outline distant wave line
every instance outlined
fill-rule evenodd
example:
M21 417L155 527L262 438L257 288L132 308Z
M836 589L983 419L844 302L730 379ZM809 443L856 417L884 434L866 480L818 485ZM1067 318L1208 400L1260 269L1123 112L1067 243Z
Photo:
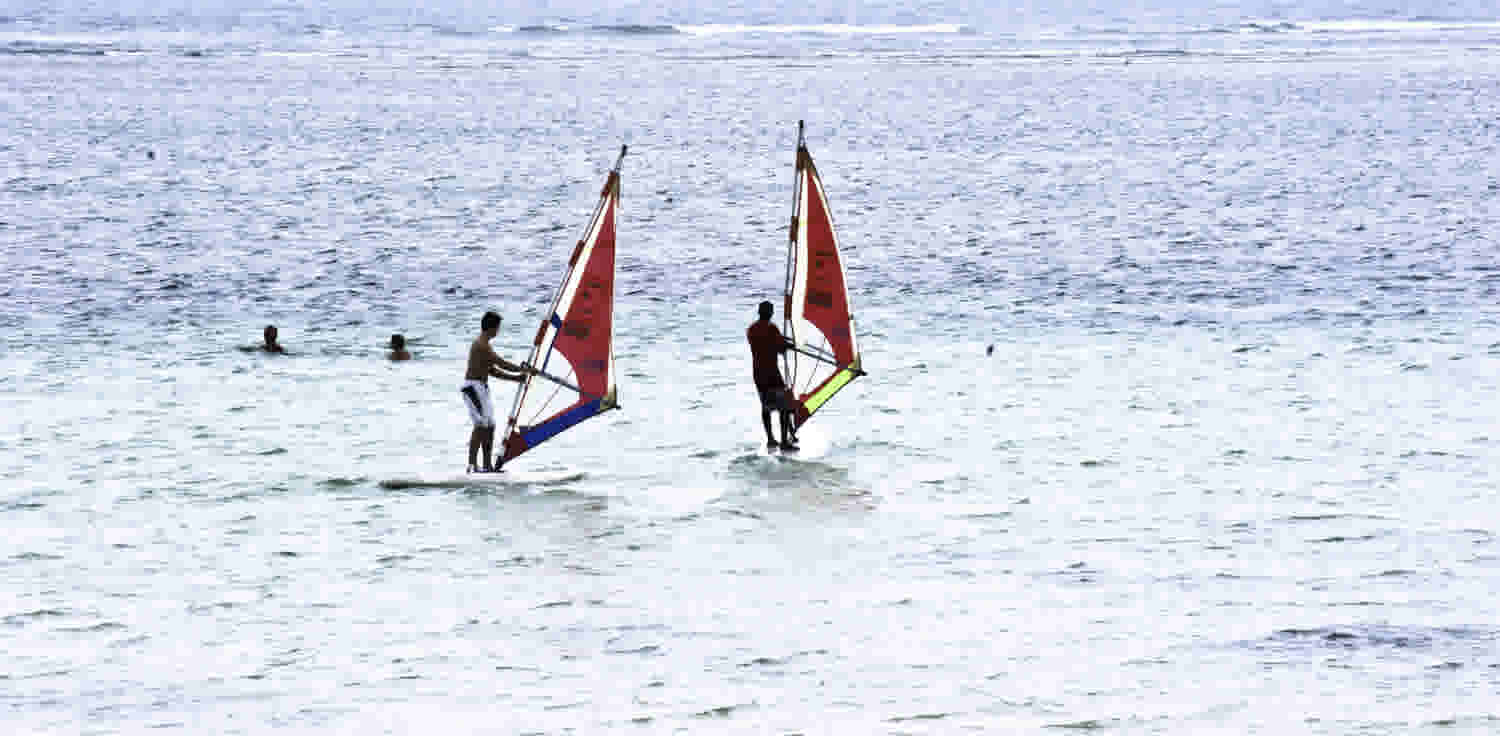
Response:
M1406 20L1380 19L1280 20L1252 19L1230 24L1182 27L1167 26L1145 27L1128 25L1097 27L1077 25L1070 31L1063 29L1044 30L1034 35L1039 37L1064 39L1069 37L1108 36L1161 37L1213 34L1224 35L1315 34L1416 33L1500 30L1500 20L1450 20L1430 18L1419 18Z
M613 34L713 36L724 35L976 35L981 32L976 26L960 23L894 24L746 24L734 23L712 24L544 24L495 25L488 30L495 33L550 34ZM1317 33L1383 33L1500 30L1500 20L1453 20L1420 18L1407 20L1365 19L1304 20L1248 20L1234 24L1187 28L1160 28L1155 30L1129 27L1107 28L1074 27L1071 32L1061 29L1040 33L1044 37L1065 37L1080 35L1155 35ZM1013 35L1013 29L1002 34Z
M1371 19L1350 19L1297 22L1296 26L1305 31L1317 33L1343 32L1348 33L1375 33L1480 30L1500 30L1500 20L1478 21L1427 19L1399 20Z
M953 23L938 23L934 24L912 25L877 24L873 25L835 24L779 25L719 24L679 26L681 32L698 35L794 34L859 35L930 34L934 35L970 33L975 32L969 26Z
M39 38L37 39L19 39L0 42L0 55L31 55L46 56L55 55L78 56L104 56L114 52L127 52L140 51L136 47L125 45L112 40L87 41L56 38Z
M1445 20L1428 18L1405 20L1381 19L1346 19L1303 21L1277 21L1251 20L1232 26L1224 26L1206 29L1206 32L1235 33L1331 33L1400 33L1411 32L1500 30L1500 20Z
M489 30L493 33L505 34L509 33L535 35L592 34L648 35L672 35L680 32L676 26L665 24L582 24L560 23L553 24L538 23L534 24L492 26Z
M876 25L832 24L781 25L773 24L704 24L700 25L650 24L595 24L583 25L559 23L553 24L500 25L490 29L494 33L548 34L592 33L615 34L662 35L684 34L697 36L722 35L789 34L829 35L957 34L974 32L971 27L954 23L910 25L880 24Z

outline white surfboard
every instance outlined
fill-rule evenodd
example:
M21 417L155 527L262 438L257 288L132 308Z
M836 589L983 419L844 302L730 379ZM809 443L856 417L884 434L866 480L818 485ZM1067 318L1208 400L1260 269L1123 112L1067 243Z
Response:
M380 487L387 490L399 490L437 488L507 487L548 486L565 485L585 478L587 474L581 471L558 470L548 471L521 471L507 470L487 473L432 473L390 477L379 481Z

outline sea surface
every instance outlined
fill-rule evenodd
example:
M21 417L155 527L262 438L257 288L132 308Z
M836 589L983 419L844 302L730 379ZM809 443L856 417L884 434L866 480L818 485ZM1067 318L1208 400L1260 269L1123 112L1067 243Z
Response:
M0 5L0 726L4 734L956 734L1493 734L1500 723L1500 16L1488 2L1137 3L1008 8L978 2L744 7L348 3L10 3ZM521 360L621 144L625 144L615 316L621 410L587 422L512 464L504 481L464 482L463 355L485 309L503 314L499 352ZM761 299L781 302L797 120L823 175L841 239L867 371L807 425L799 458L764 453L744 331ZM409 337L415 361L388 363L382 347L396 331ZM287 356L255 351L264 325L278 325Z

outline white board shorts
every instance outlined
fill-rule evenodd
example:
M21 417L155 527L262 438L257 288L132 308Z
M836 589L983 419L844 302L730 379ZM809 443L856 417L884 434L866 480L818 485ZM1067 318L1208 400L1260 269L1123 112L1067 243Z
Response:
M474 427L495 427L495 422L493 407L487 382L478 380L469 379L464 381L460 390Z

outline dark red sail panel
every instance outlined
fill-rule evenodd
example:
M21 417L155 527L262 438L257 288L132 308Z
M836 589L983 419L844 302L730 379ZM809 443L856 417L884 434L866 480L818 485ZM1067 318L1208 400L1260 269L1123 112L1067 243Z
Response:
M804 172L804 190L807 194L807 207L803 215L806 219L806 240L798 257L805 259L806 285L802 316L822 332L837 361L845 365L855 361L856 353L851 328L851 316L844 276L831 219L820 181L810 155L803 148Z
M613 293L615 266L615 233L614 210L618 198L610 197L606 203L598 236L589 253L587 262L582 265L580 278L571 303L558 315L562 323L553 345L571 364L582 392L579 403L604 396L611 387L610 367Z

